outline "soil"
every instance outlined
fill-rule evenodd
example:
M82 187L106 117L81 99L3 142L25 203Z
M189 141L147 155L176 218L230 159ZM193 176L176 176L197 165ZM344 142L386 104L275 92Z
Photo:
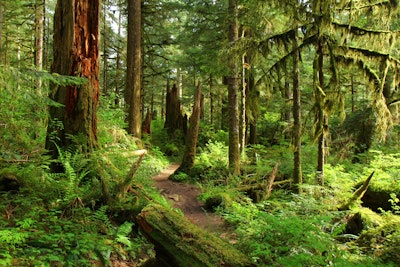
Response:
M222 234L226 229L223 219L219 216L213 213L206 212L203 208L203 203L197 198L201 193L200 188L194 185L180 182L176 182L168 179L180 165L175 163L174 163L154 177L155 185L160 191L160 192L166 199L170 200L175 208L179 208L190 221L201 228L211 232Z

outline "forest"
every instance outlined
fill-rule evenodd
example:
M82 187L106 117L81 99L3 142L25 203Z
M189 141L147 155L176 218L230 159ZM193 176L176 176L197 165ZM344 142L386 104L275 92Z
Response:
M400 33L400 10L397 0L229 0L225 1L207 0L0 0L0 266L164 266L168 267L207 266L400 266L400 45L397 41Z

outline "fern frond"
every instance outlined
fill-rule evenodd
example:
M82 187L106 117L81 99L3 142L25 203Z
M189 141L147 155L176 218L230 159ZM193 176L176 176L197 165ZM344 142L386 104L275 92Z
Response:
M103 205L105 206L101 206L94 214L93 217L97 220L101 222L106 226L107 230L111 230L113 229L113 225L112 225L110 220L107 214L106 214L108 206L107 205Z

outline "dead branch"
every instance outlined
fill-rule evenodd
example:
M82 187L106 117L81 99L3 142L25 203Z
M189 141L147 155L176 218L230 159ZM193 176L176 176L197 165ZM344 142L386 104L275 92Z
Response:
M351 204L352 204L359 199L361 199L367 190L369 186L370 181L374 173L374 171L373 171L360 187L355 191L353 195L346 204L345 204L338 209L341 210L348 210Z
M265 199L269 198L271 194L273 185L275 180L278 169L279 163L278 161L274 167L268 180L267 185L265 197Z
M117 194L121 195L127 192L131 184L134 177L135 177L136 173L139 168L142 161L147 152L146 150L138 150L137 152L139 156L139 157L132 165L127 175L124 180L120 185L119 188L119 193Z

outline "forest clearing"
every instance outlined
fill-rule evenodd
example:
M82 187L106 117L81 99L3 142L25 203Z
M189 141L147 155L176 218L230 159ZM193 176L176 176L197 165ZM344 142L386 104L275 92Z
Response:
M146 267L235 266L400 266L400 260L400 70L400 46L397 42L400 31L400 9L396 0L306 0L302 1L214 0L165 0L159 1L115 0L0 0L0 266L141 266Z

